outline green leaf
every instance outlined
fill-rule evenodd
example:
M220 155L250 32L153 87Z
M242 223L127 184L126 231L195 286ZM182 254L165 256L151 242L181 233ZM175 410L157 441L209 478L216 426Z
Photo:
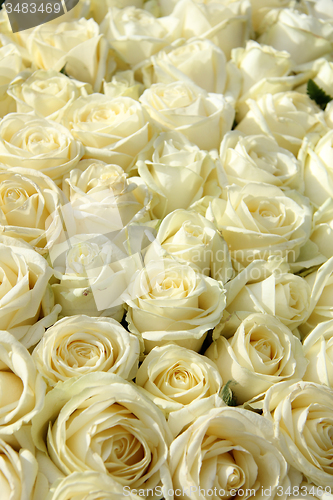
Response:
M333 98L329 95L322 89L311 79L309 79L307 85L307 93L311 99L315 101L318 106L322 109L325 110L326 105L331 101L333 100Z
M67 63L65 63L65 64L60 71L61 74L63 74L68 77L68 75L65 70Z
M236 382L231 380L229 380L220 391L220 396L223 400L228 406L237 406L237 401L235 396L234 396L233 392L230 387L231 384L236 384Z

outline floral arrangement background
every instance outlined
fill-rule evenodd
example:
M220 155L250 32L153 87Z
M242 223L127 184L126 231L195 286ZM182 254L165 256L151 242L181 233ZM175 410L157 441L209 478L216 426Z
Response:
M332 0L81 0L71 13L36 28L13 34L4 8L0 12L0 454L1 500L20 500L186 499L283 498L332 499L333 479L333 6Z

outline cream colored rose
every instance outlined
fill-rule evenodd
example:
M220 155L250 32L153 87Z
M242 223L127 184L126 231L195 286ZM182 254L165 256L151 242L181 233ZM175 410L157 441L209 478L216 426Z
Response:
M278 8L282 8L290 6L290 0L250 0L252 13L252 22L255 32L257 32L263 19L268 12L273 9Z
M88 234L79 234L71 237L62 244L58 243L51 248L50 255L59 283L51 284L56 303L60 304L62 308L62 316L69 316L85 314L89 316L109 316L121 322L124 311L122 294L126 289L131 277L138 267L138 258L128 258L124 253L119 257L119 248L104 234L86 233Z
M333 257L332 257L324 263L318 270L308 274L305 278L311 289L311 297L310 304L307 310L307 316L305 321L299 326L299 330L304 337L316 327L320 323L333 319L332 301L333 295Z
M103 87L103 91L106 96L110 98L121 97L129 97L133 99L138 100L144 88L142 84L135 80L134 73L131 69L126 71L118 71L112 78L110 82L104 82Z
M325 109L325 118L327 125L331 128L333 128L333 105L332 101L330 102L329 102Z
M70 173L64 176L62 188L74 211L74 216L76 220L76 228L75 233L96 233L97 229L102 234L107 234L113 231L120 231L132 222L149 220L148 210L150 206L150 196L147 188L140 178L136 177L127 178L122 168L117 165L109 165L101 161L83 160Z
M191 0L183 0L177 2L175 7L170 16L172 18L177 19L178 23L173 36L179 38L190 39L196 37L210 40L222 50L229 60L231 51L235 47L243 46L250 37L251 27L251 13L250 2L246 0L219 2L211 1L199 2Z
M0 387L1 395L0 410L1 414L0 419L0 436L5 440L10 439L14 432L18 431L23 425L29 423L34 415L36 415L42 408L44 401L46 386L41 377L30 354L24 346L12 335L5 331L0 331Z
M278 51L268 45L262 45L250 39L244 48L239 47L232 50L232 60L239 71L243 82L239 98L236 107L237 113L236 117L238 122L243 119L249 108L246 102L249 98L256 100L265 94L269 93L274 94L292 90L303 82L312 74L308 70L298 75L292 75L291 72L294 66L290 54L285 51Z
M274 138L264 135L251 135L247 136L239 131L231 131L226 134L222 141L220 149L220 158L223 169L230 184L236 184L240 186L245 186L249 181L274 185L282 189L297 189L302 192L302 172L300 163L291 152L280 147Z
M69 107L63 119L63 124L70 130L74 137L83 143L85 147L85 158L92 158L116 164L128 171L135 161L138 154L147 144L151 137L150 127L144 114L141 104L128 97L109 98L101 94L93 94L86 97L80 97Z
M167 259L148 262L145 268L139 271L128 288L128 296L126 300L128 311L126 318L129 324L129 330L137 334L142 334L147 353L155 346L160 346L172 341L182 346L198 351L202 344L208 330L214 327L221 319L225 305L225 295L221 283L196 272L189 266Z
M295 72L299 72L304 75L309 75L304 84L296 88L297 91L306 93L307 89L307 80L310 78L329 95L332 91L333 77L333 62L324 58L319 58L312 62L295 68Z
M320 384L300 381L293 384L289 382L282 382L271 387L264 398L264 416L274 424L274 432L275 442L290 465L304 474L313 484L324 487L333 486L332 454L333 448L331 436L333 428L332 414L333 410L333 394L332 390Z
M223 382L215 364L210 360L187 348L172 344L153 348L140 366L136 376L136 384L145 389L147 395L164 413L168 419L168 423L174 435L178 435L182 427L192 422L201 414L216 406L222 406L223 402L219 395Z
M326 259L333 257L333 202L332 198L328 198L324 204L314 213L313 220L313 228L310 239L317 247L322 255L326 257Z
M18 452L6 442L0 439L0 464L1 486L1 498L4 500L37 500L38 490L35 488L38 471L38 464L33 454L28 449L22 448Z
M230 103L229 104L221 94L208 93L193 83L180 81L168 84L154 84L141 95L140 101L150 117L152 123L163 131L175 130L182 133L192 142L202 149L208 149L218 148L225 133L231 129L234 118L234 110Z
M105 474L98 472L86 472L75 472L71 474L63 479L60 479L53 483L48 495L45 500L73 500L74 497L77 500L110 500L111 498L115 500L124 500L128 497L128 500L139 500L143 497L131 492L130 488L126 488L125 491L123 486Z
M97 23L99 24L103 21L107 14L110 7L116 7L120 9L125 8L123 7L133 6L140 9L144 7L144 0L105 0L104 2L100 2L100 0L90 0L90 12Z
M316 132L324 134L327 128L324 118L324 113L308 96L297 92L292 91L288 92L282 92L275 94L266 94L255 101L250 99L246 102L249 107L249 111L237 126L236 129L246 134L265 134L275 139L280 147L287 149L296 156L298 153L305 135Z
M303 380L325 385L332 388L333 386L333 320L320 323L308 334L303 343L303 349L305 356L309 362Z
M153 196L151 207L151 213L154 218L162 218L176 209L188 209L190 205L206 195L220 196L222 190L219 184L218 173L214 156L200 149L188 141L184 135L177 132L167 132L159 135L152 145L152 152L146 159L144 155L140 155L137 165L140 177L148 187ZM186 191L182 188L186 184ZM169 179L167 184L165 178Z
M277 187L266 184L249 183L242 188L234 185L228 187L227 200L224 211L220 213L217 208L214 214L214 204L212 204L212 214L215 223L228 245L231 258L234 265L241 269L248 266L255 259L262 259L266 260L273 255L283 258L288 257L290 262L295 262L299 254L299 250L306 242L310 236L312 213L308 199L293 190L283 191Z
M138 338L127 332L122 325L115 320L105 317L97 318L84 315L78 315L65 318L56 322L53 326L49 328L33 352L33 358L40 373L50 386L54 386L59 380L64 381L72 377L76 377L97 371L114 373L125 379L130 380L134 378L138 367L140 348Z
M65 202L64 197L61 191L49 177L35 170L14 167L6 171L0 171L0 229L2 234L16 238L22 239L37 249L43 249L54 230L54 225L46 223L48 218L52 213L56 222L59 207Z
M15 102L7 92L10 83L17 75L21 71L25 69L20 52L14 44L9 44L2 47L0 43L0 118L4 117L8 113L16 111L16 106Z
M272 9L266 16L259 29L260 36L258 41L271 46L278 50L285 50L290 53L293 60L296 64L300 64L314 60L331 52L333 47L333 25L315 17L298 12L294 9ZM302 46L302 50L298 49Z
M52 270L44 259L28 244L20 240L0 235L0 298L1 302L0 317L0 329L10 331L24 346L29 347L35 345L42 337L46 328L55 322L61 309L59 305L54 306L54 299L48 283L53 274Z
M57 468L65 475L75 472L85 473L96 472L107 474L110 478L131 489L141 488L146 491L159 485L170 485L170 475L167 463L168 448L171 438L163 413L133 384L113 374L103 373L94 373L59 384L46 395L44 408L32 421L32 435L38 449L42 451L45 461L49 457ZM51 465L46 471L46 475L52 472ZM169 494L165 499L172 500Z
M305 193L316 207L318 207L323 204L326 200L331 199L333 195L333 169L332 165L333 159L333 130L330 130L314 145L310 138L305 138L300 156L302 160L304 173Z
M152 14L143 9L132 6L125 6L121 5L121 8L111 7L105 17L101 25L101 31L106 37L111 46L119 55L122 60L131 65L136 65L158 52L170 43L172 40L171 34L178 23L170 18L157 18Z
M304 278L288 272L284 272L278 269L265 279L257 281L259 272L250 265L238 274L237 277L225 285L227 292L227 300L226 313L230 313L232 317L226 317L225 327L222 332L224 336L234 328L244 319L250 314L256 312L265 313L274 316L293 331L307 318L310 305L311 295L311 288Z
M22 167L39 171L47 175L58 184L61 182L62 176L68 172L77 165L84 153L84 149L81 143L73 138L66 128L61 125L29 113L30 114L11 113L4 118L0 124L0 146L1 170L10 170L14 167Z
M233 380L232 390L236 397L237 403L241 404L263 393L273 385L282 380L302 378L307 366L307 362L304 356L301 343L286 326L274 317L268 314L255 313L247 316L242 322L232 337L227 340L224 336L220 336L208 349L205 354L210 359L215 362L224 381Z
M33 73L29 71L22 73L16 78L12 80L7 93L15 100L18 113L27 113L34 110L37 114L49 119L59 122L69 106L73 102L82 95L86 95L92 93L92 89L90 85L68 77L54 70L38 70Z
M212 498L213 493L216 499L226 499L234 497L247 498L254 497L260 499L267 498L265 491L273 498L288 498L285 492L289 486L293 486L292 478L288 476L288 466L283 456L272 442L273 430L273 425L258 414L244 409L224 407L215 409L198 418L192 425L173 441L170 448L170 464L174 488L179 490L179 498L195 500Z
M176 81L189 81L204 89L208 92L220 93L233 99L237 99L241 85L241 76L232 63L227 63L226 58L222 50L209 40L202 39L192 41L188 41L184 44L171 50L161 51L150 59L141 69L145 86L148 88L153 84L160 83L168 84Z
M98 24L92 19L82 18L78 20L56 24L49 23L40 25L34 29L27 39L27 47L33 63L37 68L46 70L51 69L59 71L66 65L66 73L77 80L91 84L95 92L100 92L103 79L108 79L111 75L114 69L115 65L109 54L109 47L107 41L104 36L100 33Z
M155 242L145 255L145 261L146 263L154 257L150 255L156 245L160 245L162 250L171 255L181 262L187 262L193 265L195 269L204 274L225 283L233 276L233 270L230 259L227 244L220 235L213 224L199 214L193 211L179 209L174 211L164 218L158 230Z

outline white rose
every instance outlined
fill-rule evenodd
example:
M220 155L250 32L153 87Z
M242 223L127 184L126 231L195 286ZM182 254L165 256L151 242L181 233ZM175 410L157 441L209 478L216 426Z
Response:
M325 133L327 127L324 118L324 113L308 96L297 92L291 91L289 92L282 92L275 94L266 94L255 101L250 99L246 102L250 109L245 116L237 126L236 129L246 134L265 134L271 137L275 138L280 147L287 149L297 156L299 150L305 135L314 132Z
M92 19L82 18L78 20L56 24L49 23L40 25L33 30L27 39L27 45L29 53L34 64L37 68L46 70L51 69L59 71L65 66L66 73L77 80L91 84L95 92L100 92L103 79L108 79L114 70L115 64L110 58L109 53L109 47L107 41L104 36L100 34L98 24Z
M171 438L163 413L133 384L111 373L94 373L60 383L46 395L44 408L32 421L32 434L36 447L43 452L45 461L49 457L62 474L68 475L73 472L103 472L123 486L128 486L132 489L142 488L146 492L160 485L170 485L170 474L167 463L168 448ZM51 464L46 474L52 474ZM171 496L167 496L166 500L171 500Z
M308 283L311 289L311 295L310 304L307 310L307 315L306 320L299 327L301 334L305 336L316 327L319 323L333 319L332 301L333 295L333 257L332 257L324 263L318 270L311 273L306 276L305 279Z
M223 382L216 366L211 360L187 348L172 344L152 349L141 365L136 376L136 384L145 389L147 395L164 413L168 419L168 424L174 435L178 435L184 425L192 422L201 414L216 406L222 406L223 402L219 395Z
M62 316L69 316L85 314L92 316L110 316L118 321L122 319L124 311L122 294L125 290L134 272L142 267L138 256L129 259L123 252L119 257L119 248L104 234L89 233L72 236L62 244L58 243L51 248L50 254L54 269L57 271L56 275L60 282L52 284L52 289L56 302L62 306Z
M290 273L277 270L269 276L261 281L256 281L259 273L255 267L250 265L238 274L235 278L225 285L227 292L227 299L226 312L232 314L231 318L227 316L223 335L226 336L227 331L234 327L238 327L238 323L251 313L257 312L264 313L274 316L293 331L307 318L311 297L311 289L305 278ZM254 260L254 265L258 262Z
M190 0L178 1L170 17L179 21L173 37L189 39L196 37L210 40L222 50L229 60L231 51L235 47L243 46L250 36L251 28L251 17L250 2L246 0L233 1L229 2L198 2Z
M329 102L325 109L325 118L327 125L331 128L333 128L333 101Z
M307 80L310 78L321 88L329 95L332 93L333 75L333 62L328 60L324 58L319 58L312 62L313 63L308 63L295 68L295 71L300 73L306 77L308 76ZM307 89L307 81L302 85L294 90L306 93Z
M10 331L26 348L35 345L43 335L46 328L55 322L61 309L59 305L54 306L53 295L48 284L53 272L44 259L28 244L10 237L0 236L0 275L1 279L0 290L1 309L0 316L0 329Z
M217 209L214 214L214 204L212 204L214 222L228 245L231 258L233 263L240 270L248 265L255 259L262 259L266 260L273 255L283 258L287 257L291 262L295 262L299 254L300 247L305 244L309 237L311 229L312 213L308 199L293 190L283 191L277 187L266 184L249 183L242 188L234 185L228 187L225 210L220 214Z
M128 178L119 165L109 165L101 161L87 160L81 160L75 168L63 178L62 190L74 209L74 216L76 220L76 233L96 233L97 229L103 234L122 229L132 222L149 220L148 210L150 203L150 197L146 186L139 177Z
M76 377L97 371L114 373L125 379L130 380L134 378L137 370L140 350L139 340L115 320L111 318L96 318L83 315L78 315L61 319L48 329L40 342L33 351L33 358L40 373L50 386L54 386L59 380L64 381L72 377Z
M30 354L26 348L12 335L5 331L0 331L0 388L2 396L1 401L0 436L6 440L11 438L14 432L18 431L23 425L29 423L34 415L36 415L42 408L44 401L46 386L40 375Z
M326 200L331 199L333 195L333 169L332 165L333 159L333 130L330 130L315 144L310 140L305 139L300 154L302 161L304 173L305 193L316 207L318 207L323 204Z
M306 371L303 380L318 383L333 388L333 320L320 323L308 334L303 343L303 348L304 354L309 363Z
M145 86L148 88L153 84L160 83L168 84L176 81L191 81L208 92L219 93L237 100L241 84L241 77L231 62L227 64L225 54L214 43L207 39L197 40L189 41L184 44L169 51L161 51L150 59L141 69Z
M193 211L179 209L174 211L165 217L159 227L155 241L152 246L152 250L156 244L161 245L162 249L180 261L192 264L196 270L200 271L204 274L225 283L233 276L233 270L230 259L227 245L216 229L213 223L204 218L200 214ZM146 263L151 260L149 248L144 258Z
M129 330L137 334L142 334L147 353L155 346L160 346L172 341L182 346L198 351L206 336L207 331L215 326L221 319L225 305L225 295L221 283L196 272L189 266L167 259L158 261L150 261L134 278L128 289L128 297L126 301L128 308L126 319L129 324Z
M53 483L48 495L45 500L73 500L74 497L77 500L110 500L112 495L113 500L141 500L143 497L131 492L130 488L126 488L105 474L98 472L75 472L62 479L59 479Z
M332 198L328 198L324 204L314 213L313 220L313 229L310 237L311 241L315 243L321 254L325 256L327 260L333 256L333 202Z
M4 235L22 239L37 249L43 249L45 246L54 229L52 224L48 225L47 220L52 213L56 219L59 208L64 202L64 197L61 191L49 177L35 170L14 167L6 171L0 171L0 230Z
M302 378L307 366L300 341L295 337L289 328L282 324L279 320L268 314L254 313L244 319L232 337L228 339L222 336L208 348L205 355L215 362L224 381L233 380L232 390L236 397L237 403L241 404L263 393L273 385L282 380Z
M141 95L140 101L149 115L152 122L163 131L174 130L182 133L192 142L202 149L208 149L218 148L225 133L231 129L234 118L234 110L230 103L229 104L221 94L208 93L193 83L180 81L168 84L154 84Z
M285 50L290 53L293 60L296 64L300 64L311 61L331 52L333 47L333 25L309 15L304 14L291 9L272 9L266 16L259 30L261 35L257 41L273 47L278 50ZM302 50L298 49L302 46Z
M274 138L266 135L246 135L243 133L235 130L227 133L223 138L220 149L220 158L223 169L230 184L236 184L240 186L244 186L250 181L254 182L271 184L277 186L282 189L297 189L302 192L302 177L301 164L290 151L280 147Z
M125 97L129 97L133 99L138 100L144 88L142 84L135 80L134 73L131 69L126 71L118 71L112 78L111 82L104 82L103 87L103 91L106 96L110 98L120 97L121 96Z
M290 91L298 84L302 83L306 77L307 73L294 76L289 76L294 66L289 53L285 51L278 51L268 45L262 45L252 40L248 40L245 48L240 47L232 50L232 59L241 74L242 82L240 97L237 102L237 122L243 119L249 108L246 102L249 99L257 99L267 93L275 94L281 92Z
M157 18L152 14L142 9L129 6L123 8L111 7L105 17L101 25L101 32L104 33L110 45L120 56L122 60L131 65L136 65L162 49L171 42L170 30L172 33L177 21L166 18Z
M287 7L291 4L290 0L250 0L252 13L252 19L253 29L257 32L260 25L263 19L267 13L271 10L275 8L280 8Z
M268 495L272 498L288 498L284 491L293 484L288 476L288 466L281 453L271 441L273 433L273 425L261 416L253 412L237 408L216 408L198 418L192 425L173 441L170 448L170 464L174 489L180 489L179 498L183 499L198 500L211 498L213 490L215 499L227 499L231 497L265 499Z
M70 78L54 70L38 70L33 73L29 71L22 73L16 78L12 80L7 93L15 100L17 113L27 113L34 110L37 114L49 119L54 120L59 122L69 106L72 102L82 95L86 95L92 93L92 89L90 85Z
M38 464L33 454L28 449L22 448L18 451L17 451L6 442L0 439L0 450L1 498L4 500L37 500L38 496L36 486L36 480L38 473Z
M333 486L332 450L332 441L330 437L332 433L333 391L320 384L300 381L296 383L282 382L271 387L264 398L264 416L274 423L274 430L275 442L290 465L301 472L315 484L322 487Z
M199 200L207 194L219 196L222 191L219 185L218 174L216 166L216 160L211 154L201 150L196 146L188 141L185 136L177 132L167 132L159 135L153 143L151 156L147 159L140 156L137 165L139 174L153 195L151 210L153 217L161 219L171 212L178 208L188 209L191 204ZM186 191L182 188L186 184ZM167 176L168 183L164 182Z
M110 7L116 7L120 9L125 8L123 7L133 6L140 9L144 7L144 0L105 0L104 2L100 2L100 0L90 0L90 13L95 20L99 25L103 21L107 14Z
M78 162L84 154L84 149L81 143L75 140L66 128L59 124L31 114L12 113L3 118L0 124L0 146L1 170L10 170L14 167L22 167L39 171L47 175L59 185L62 176L76 166Z
M139 153L147 144L150 139L150 128L140 103L128 97L118 97L113 99L101 94L92 94L92 95L78 98L68 109L62 123L70 130L74 137L81 141L85 147L85 158L92 158L119 165L125 170L130 169Z
M10 83L17 75L21 71L25 70L25 67L22 61L22 57L19 51L14 44L9 44L2 47L0 43L0 118L4 117L8 113L16 111L16 107L15 102L7 92Z

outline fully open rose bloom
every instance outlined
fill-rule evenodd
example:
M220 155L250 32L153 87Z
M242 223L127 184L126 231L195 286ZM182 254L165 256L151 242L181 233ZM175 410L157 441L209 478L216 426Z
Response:
M305 339L303 343L303 349L305 356L309 362L303 380L314 382L320 384L326 385L333 388L333 320L321 323L314 328Z
M173 341L179 345L199 351L208 330L214 327L221 319L226 300L224 290L220 282L196 272L189 266L167 258L148 262L145 268L138 272L129 286L126 300L128 311L126 318L128 322L130 331L142 334L147 353L154 347Z
M333 446L332 442L333 422L333 391L320 384L300 381L293 384L289 381L276 384L268 391L264 400L264 416L274 424L274 434L276 443L290 465L303 473L312 482L318 486L333 486L333 473L332 458Z
M114 373L129 381L134 378L138 365L140 347L138 338L131 334L114 319L106 317L98 318L81 315L62 318L48 329L40 342L33 351L33 356L39 371L50 386L54 386L59 380L64 381L72 377L76 377L97 371Z
M55 322L61 309L59 305L54 305L53 295L48 285L49 280L53 274L45 259L32 249L30 245L14 238L0 236L0 275L1 279L0 290L0 329L9 331L28 348L38 342L44 333L46 328Z
M98 24L92 19L82 18L78 20L56 24L57 23L48 23L39 25L32 31L27 40L27 46L31 59L37 68L46 70L53 69L59 72L66 64L66 73L77 80L91 84L95 92L99 92L101 89L103 78L109 78L114 69L115 65L114 61L110 58L108 43L104 36L100 34Z
M55 122L47 120L32 113L25 114L15 113L11 113L2 120L0 126L0 156L2 164L1 170L10 170L14 167L22 167L40 171L59 184L63 175L75 167L84 154L84 149L81 143L75 139L67 129L61 125Z
M8 94L15 100L18 113L26 113L35 110L36 113L51 120L60 121L70 104L76 99L82 95L86 95L92 93L92 89L89 84L70 78L58 71L52 69L48 70L38 70L33 73L29 71L22 73L11 82Z
M273 434L273 425L256 413L238 408L232 408L225 407L211 410L197 419L192 425L173 441L170 448L170 464L174 489L178 489L178 498L193 500L198 500L211 498L214 491L214 499L228 499L232 497L266 499L268 494L272 498L288 498L285 492L288 487L299 483L288 477L288 467L286 461L275 445L271 442Z
M166 255L170 254L178 260L182 262L188 262L197 270L208 276L226 283L233 275L233 271L230 259L227 245L212 223L194 211L184 210L179 209L174 211L164 218L158 230L155 242L152 246L152 251L157 244L161 245L161 252L165 251ZM145 255L145 262L150 261L150 249Z
M207 349L205 355L215 362L224 381L231 380L235 382L232 389L239 405L264 392L275 383L285 379L297 379L302 377L306 369L307 363L304 356L301 343L285 325L271 315L255 313L248 316L241 324L233 336L227 340L223 335Z
M165 418L160 410L132 384L113 374L95 373L59 384L47 394L43 410L33 419L32 430L33 438L38 449L44 452L44 471L49 480L54 476L54 464L59 470L58 478L74 472L103 472L122 485L147 490L163 484L171 488L169 468L167 464L168 448L171 439ZM166 500L172 500L169 495Z
M140 156L137 165L139 174L149 189L153 196L151 207L151 213L153 217L161 219L174 210L180 208L188 209L190 205L206 195L214 195L219 196L222 190L219 185L215 158L209 153L200 149L179 132L167 132L160 134L154 141L150 150ZM186 191L182 188L186 184Z
M154 84L141 95L140 101L147 112L153 124L164 131L173 130L180 132L185 135L188 139L202 149L208 149L218 148L224 134L231 129L234 118L234 110L231 104L220 94L208 93L190 81L186 82L181 81L167 84L161 83Z
M232 261L241 268L246 267L255 259L268 259L272 254L283 258L288 257L291 262L295 262L298 257L301 246L305 244L309 238L311 229L312 211L308 199L294 190L283 191L276 186L252 182L243 187L232 185L228 187L227 200L224 212L220 212L213 203L211 209L214 222L224 238L228 245Z
M31 245L40 248L44 248L54 229L54 225L47 221L51 214L57 219L59 207L64 203L64 197L61 191L49 177L36 170L14 167L9 170L3 171L0 170L0 227L4 235L22 239Z
M63 119L63 124L70 130L74 137L81 141L85 147L85 157L97 159L110 163L114 163L127 170L132 166L138 154L147 144L151 137L150 128L140 103L129 97L118 97L113 99L101 94L96 93L85 97L81 97L74 101L68 109Z

